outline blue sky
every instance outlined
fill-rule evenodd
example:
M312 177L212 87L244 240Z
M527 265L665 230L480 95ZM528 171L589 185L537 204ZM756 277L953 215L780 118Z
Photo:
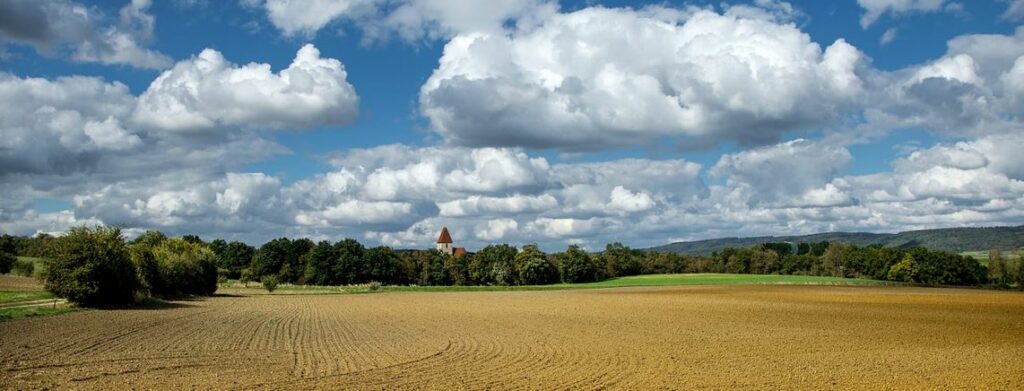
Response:
M1010 151L1022 144L1018 59L1024 54L1024 1L671 1L667 2L505 0L491 3L421 0L100 1L96 2L2 0L0 9L14 17L0 20L0 100L9 111L0 123L1 147L0 231L22 234L58 232L76 224L119 224L133 234L149 229L258 242L283 235L337 240L345 236L400 247L419 247L445 225L472 247L502 240L516 244L537 242L552 250L573 242L594 248L618 239L636 247L726 235L788 234L835 230L894 231L948 226L1018 224L1024 221L1020 157ZM283 76L300 53L313 54L308 82ZM203 73L208 60L217 64L217 71Z

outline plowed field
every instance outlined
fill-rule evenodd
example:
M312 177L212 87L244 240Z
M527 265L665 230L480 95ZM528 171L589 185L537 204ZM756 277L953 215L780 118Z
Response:
M530 292L388 293L357 295L300 295L224 297L176 302L166 308L78 312L61 316L0 322L0 388L161 389L243 388L248 389L436 389L459 388L525 389L756 388L760 389L887 388L944 389L964 388L1024 389L1024 294L975 290L909 288L794 286L709 286Z
M0 275L0 290L7 291L41 291L44 289L41 283L39 283L36 279L27 277L16 276L8 274Z

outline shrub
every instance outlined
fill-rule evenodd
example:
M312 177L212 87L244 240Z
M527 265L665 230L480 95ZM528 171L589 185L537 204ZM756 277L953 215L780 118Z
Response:
M248 283L255 281L255 279L251 268L243 268L240 272L240 281L245 285L243 286L248 287Z
M269 292L267 293L272 293L277 288L278 284L278 280L277 276L271 275L268 275L261 277L261 283L264 288Z
M55 239L51 249L52 257L47 267L45 286L48 291L73 303L85 306L105 306L132 303L133 294L140 286L134 265L131 260L120 229L111 227L98 227L91 229L84 227L73 228L65 235Z
M17 259L11 268L11 270L14 274L26 277L32 277L35 270L35 265L32 261Z
M131 259L137 270L141 287L150 294L162 295L166 290L166 286L160 268L159 264L153 254L151 246L145 241L137 241L133 245L129 246ZM147 233L152 232L157 231L147 231Z
M380 282L374 281L372 281L368 283L368 287L369 291L373 292L377 291L381 289L382 285Z
M220 285L226 284L229 281L227 269L218 269L217 273L218 273L217 283Z
M9 253L4 252L0 252L0 274L6 274L11 272L12 268L17 261L17 258L13 255Z
M168 239L153 249L153 254L159 264L160 274L165 282L165 289L159 293L166 296L187 295L212 295L217 289L218 276L216 262L216 255L203 244L182 239Z

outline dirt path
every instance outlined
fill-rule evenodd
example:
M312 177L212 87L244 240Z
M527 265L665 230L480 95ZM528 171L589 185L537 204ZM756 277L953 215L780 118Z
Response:
M1024 389L1024 294L973 290L906 288L787 286L710 286L539 292L394 293L358 295L228 297L176 302L168 308L85 312L0 323L0 388L70 388L423 389L465 388L532 389L756 388L760 389L885 388L939 389L962 388Z
M68 304L66 299L52 298L50 299L45 299L7 303L0 304L0 309L24 308L29 307L56 306L63 306Z

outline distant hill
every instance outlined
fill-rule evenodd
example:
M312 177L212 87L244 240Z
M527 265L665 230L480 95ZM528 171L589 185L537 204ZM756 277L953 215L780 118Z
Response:
M930 249L959 253L964 251L998 249L1003 250L1010 250L1024 247L1024 226L1011 227L956 228L910 231L893 234L883 234L856 232L841 232L825 233L797 236L773 236L738 238L726 238L674 243L647 249L651 251L668 252L689 255L707 255L725 248L746 248L766 242L781 242L808 243L826 241L833 241L865 246L870 245L879 245L896 248L923 247Z

